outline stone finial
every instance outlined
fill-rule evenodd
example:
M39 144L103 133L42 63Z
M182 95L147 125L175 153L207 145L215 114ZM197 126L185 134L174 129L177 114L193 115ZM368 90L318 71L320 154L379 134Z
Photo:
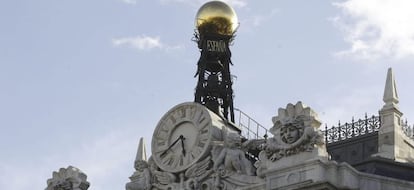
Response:
M387 73L387 77L385 86L383 100L385 104L383 108L394 107L396 108L399 101L396 86L396 84L392 68L389 68Z
M126 183L126 190L147 190L151 189L151 175L148 164L146 154L146 150L144 140L141 136L139 143L135 161L134 163L134 167L136 171L133 174L130 178L131 182Z
M388 69L386 84L385 87L383 100L385 104L379 112L381 119L381 127L378 133L378 153L372 156L376 156L389 159L394 160L398 162L414 162L414 141L404 134L401 118L403 114L398 107L398 95L397 93L394 75L391 68Z
M146 153L146 149L143 137L141 137L139 143L137 152L135 162L140 161L147 161Z
M87 181L87 175L81 171L79 169L72 166L67 167L69 168L60 168L58 172L53 172L53 174L52 178L47 180L47 188L44 190L86 190L88 189L90 184Z

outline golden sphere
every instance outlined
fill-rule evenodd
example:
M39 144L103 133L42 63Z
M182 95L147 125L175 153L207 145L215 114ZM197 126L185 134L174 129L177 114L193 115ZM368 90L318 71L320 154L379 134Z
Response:
M220 1L212 1L208 2L201 6L197 13L195 21L195 25L198 30L200 34L209 33L219 34L224 35L233 35L238 27L238 19L234 9L225 3Z

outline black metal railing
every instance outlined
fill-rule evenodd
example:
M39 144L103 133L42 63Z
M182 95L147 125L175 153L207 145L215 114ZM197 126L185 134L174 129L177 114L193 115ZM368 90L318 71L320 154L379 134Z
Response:
M337 142L373 133L378 131L382 125L380 116L373 115L369 118L366 113L363 119L354 120L353 117L350 123L341 124L339 121L338 126L332 126L329 130L326 124L325 126L325 130L322 130L325 138L325 142L328 144ZM235 107L235 115L236 119L235 124L239 126L242 130L241 134L244 138L249 139L266 139L268 136L268 130L266 128L251 117L239 109ZM414 125L408 125L407 120L403 121L401 119L401 125L404 132L406 136L414 140Z
M410 126L407 121L406 119L405 122L402 120L401 119L401 123L402 129L403 131L406 136L412 139L414 139L414 126Z
M323 132L325 136L325 141L327 144L341 141L368 134L373 133L379 130L381 126L381 121L380 116L374 116L368 117L366 113L364 119L360 119L356 121L352 118L352 121L349 123L341 124L339 121L338 126L334 126L328 129L327 125L325 125L325 131L323 131Z
M235 115L236 119L235 124L240 126L242 130L242 136L247 139L260 139L267 138L268 134L268 130L262 125L245 113L239 109L235 107Z

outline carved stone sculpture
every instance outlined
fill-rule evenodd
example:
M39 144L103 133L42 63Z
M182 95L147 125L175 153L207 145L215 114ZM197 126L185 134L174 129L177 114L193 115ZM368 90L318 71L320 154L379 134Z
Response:
M60 168L58 172L53 172L53 176L52 178L47 180L47 188L44 190L86 190L88 189L90 184L87 181L87 176L81 171L79 169L72 166L67 167L69 168Z
M221 167L227 172L225 173L231 173L235 172L239 174L244 174L253 175L251 168L252 168L251 164L250 163L245 157L245 153L241 149L241 140L240 135L239 135L235 133L229 133L226 138L225 148L224 146L217 157L214 162L214 169L217 170Z
M242 149L241 145L241 138L239 134L235 133L227 133L225 139L224 145L216 146L212 151L213 159L214 163L213 168L215 172L212 175L213 178L209 185L211 188L209 189L235 189L239 188L263 183L261 179L254 175L254 169L251 162L245 157L245 153Z
M325 143L321 132L317 130L320 125L320 123L315 112L308 107L305 107L300 101L296 105L290 104L287 105L286 109L279 108L279 115L273 118L274 126L269 130L275 137L269 138L264 148L266 154L269 159L273 161L280 159L280 158L301 152L313 150L315 145L321 145Z
M126 186L126 190L149 190L151 187L151 179L150 170L148 169L148 165L146 161L140 160L136 161L135 162L135 168L136 170L132 176L130 177L131 181L132 182L127 183Z
M286 109L280 108L278 111L278 115L272 119L274 124L270 131L274 136L268 139L265 143L260 146L262 150L259 155L259 160L255 165L257 168L257 174L263 178L266 170L276 167L270 163L280 160L282 158L300 154L294 161L302 161L318 156L327 157L327 155L323 136L319 129L321 123L318 118L317 114L310 108L303 105L300 101L296 105L290 104L287 105ZM287 162L278 165L285 165L289 162ZM308 152L308 154L304 153Z
M188 169L186 170L185 175L188 179L186 183L187 185L185 186L189 189L193 189L196 190L201 188L201 182L214 171L210 169L211 158L209 155L207 158L202 161L197 163Z
M136 158L134 163L134 167L136 171L133 174L130 178L131 182L127 183L126 186L126 190L150 190L151 188L151 176L148 164L146 160L146 151L144 142L143 138L141 138L139 144Z
M150 158L149 162L151 167L151 173L153 177L152 186L156 189L168 190L171 189L182 189L195 190L200 189L202 181L206 178L214 171L210 169L211 161L211 157L209 156L201 161L193 165L184 172L176 174L169 172L159 170L151 158Z

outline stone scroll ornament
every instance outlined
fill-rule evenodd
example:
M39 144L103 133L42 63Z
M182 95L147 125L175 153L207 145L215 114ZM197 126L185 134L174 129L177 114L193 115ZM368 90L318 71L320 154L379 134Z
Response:
M72 166L67 167L69 168L60 168L58 172L53 172L53 174L52 178L47 180L47 188L44 190L86 190L88 189L90 184L87 181L87 176L81 171L79 169Z
M299 102L295 105L289 103L286 108L287 109L279 108L278 112L278 116L272 118L274 125L270 130L270 131L274 136L268 139L266 143L262 145L263 152L262 150L260 157L265 157L269 160L274 161L278 160L284 157L306 151L311 152L315 147L315 145L324 145L324 139L322 133L318 129L321 124L316 113L310 108L302 104L302 102Z

